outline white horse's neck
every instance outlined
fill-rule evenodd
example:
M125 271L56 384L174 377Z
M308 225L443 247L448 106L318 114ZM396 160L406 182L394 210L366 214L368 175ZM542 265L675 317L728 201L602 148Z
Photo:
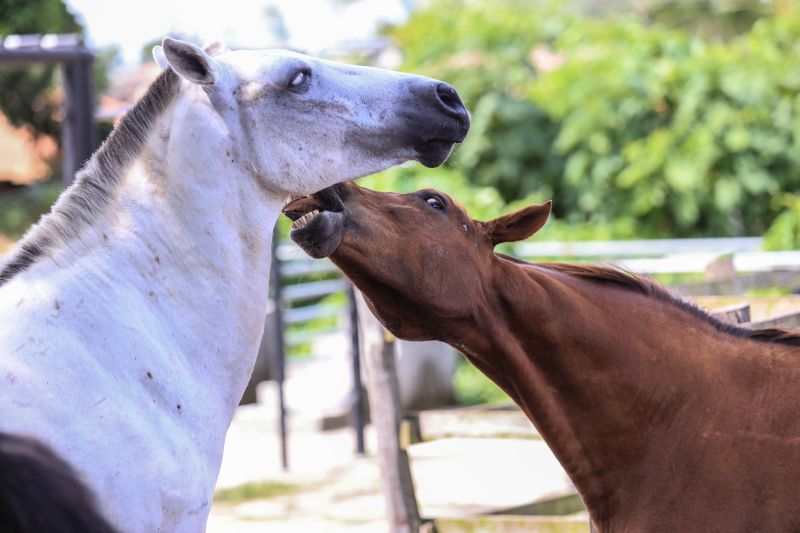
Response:
M80 322L81 316L66 316L73 298L94 298L93 309L106 309L110 316L125 316L127 307L152 315L146 329L170 326L171 331L158 331L154 338L162 339L160 349L129 354L149 368L177 369L191 367L203 370L181 382L179 376L169 376L173 386L202 388L220 447L228 424L252 370L262 332L266 310L273 229L286 197L266 190L252 170L239 165L236 150L239 132L230 132L223 123L209 124L217 115L205 111L204 93L191 87L168 106L151 129L142 150L121 173L108 204L97 210L94 220L11 280L11 288L33 281L47 284L47 291L63 308L61 320ZM107 364L119 367L134 363L115 356ZM200 135L206 148L199 148ZM164 347L164 336L171 341Z
M158 308L166 323L185 327L183 334L176 337L181 353L204 371L199 385L208 385L210 397L221 404L217 407L231 416L251 373L264 325L271 255L272 231L286 198L271 194L260 187L258 177L236 165L235 140L222 124L208 125L209 113L198 112L198 106L190 104L191 95L177 100L160 120L144 150L127 172L120 187L120 216L115 217L109 228L117 245L112 244L109 258L121 283L128 284L140 297L158 301ZM211 150L197 150L195 131L202 131L207 144L209 135L219 135Z
M135 152L121 153L115 142L136 137L121 126L122 136L109 140L50 214L24 238L0 277L0 370L16 387L0 388L0 401L26 410L0 419L2 430L37 435L67 457L103 499L104 512L123 530L147 531L156 529L194 531L204 522L219 469L226 432L253 367L265 321L273 226L287 197L262 185L263 179L234 148L243 145L241 134L216 121L203 91L182 90L147 127ZM138 474L119 477L114 472L134 466Z

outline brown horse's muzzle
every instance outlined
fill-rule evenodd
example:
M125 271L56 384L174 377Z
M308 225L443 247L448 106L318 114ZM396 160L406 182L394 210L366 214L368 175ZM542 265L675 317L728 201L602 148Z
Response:
M341 198L341 193L344 185L340 184L325 189L313 195L299 198L292 201L283 208L283 212L292 222L292 229L289 237L300 246L306 253L317 259L327 257L333 253L342 241L344 229L344 205Z

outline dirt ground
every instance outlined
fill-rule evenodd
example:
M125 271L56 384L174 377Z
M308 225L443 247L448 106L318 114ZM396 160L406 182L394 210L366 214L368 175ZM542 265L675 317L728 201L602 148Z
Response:
M387 527L379 470L373 455L357 457L352 430L318 431L313 421L295 419L290 425L289 455L290 469L284 472L280 464L280 449L274 410L267 406L246 406L239 408L226 440L225 454L218 484L218 499L212 507L207 529L208 533L253 532L337 532L342 531L385 532ZM233 501L219 501L229 491L253 482L260 483L249 497L233 497ZM367 431L367 451L376 450L374 433Z
M380 473L376 457L376 437L371 428L366 432L367 456L356 457L353 433L348 428L322 432L313 419L295 417L290 424L289 458L290 470L283 471L280 464L279 443L274 405L240 406L228 434L224 458L218 484L218 499L212 507L207 531L211 533L252 532L305 533L350 531L383 533L388 530ZM411 446L409 452L420 511L425 516L460 516L494 511L524 505L534 500L569 493L573 490L565 473L541 440L488 439L446 439ZM249 487L251 494L230 496L230 492L240 492Z

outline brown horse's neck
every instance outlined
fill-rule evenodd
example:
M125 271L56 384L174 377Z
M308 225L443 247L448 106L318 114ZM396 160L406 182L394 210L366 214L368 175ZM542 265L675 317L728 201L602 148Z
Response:
M741 339L717 330L710 322L698 320L680 306L611 284L587 280L544 267L517 264L499 258L486 299L471 318L448 331L446 340L460 350L519 404L557 456L584 499L595 523L605 531L620 510L637 506L640 490L659 472L658 467L671 469L674 456L694 452L692 436L705 430L709 415L725 429L724 419L702 405L716 394L725 394L727 385L717 387L726 362L732 360L744 365L742 373L756 380L761 368L747 367L748 349L789 350L793 348Z

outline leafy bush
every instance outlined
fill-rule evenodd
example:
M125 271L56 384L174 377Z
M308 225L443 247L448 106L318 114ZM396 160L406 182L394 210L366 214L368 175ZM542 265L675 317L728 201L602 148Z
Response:
M22 68L4 69L0 70L0 109L14 126L29 125L32 133L56 135L61 130L56 117L60 102L51 94L54 85L56 69L50 65L33 65ZM35 33L82 33L82 27L61 0L4 0L0 5L0 35Z
M788 193L779 197L777 203L785 208L776 219L764 236L765 241L764 246L767 250L790 250L800 247L800 197L793 194Z
M553 148L565 157L564 186L558 197L570 220L594 220L602 222L631 217L644 235L759 234L765 231L776 214L771 198L778 192L798 186L800 102L800 48L795 43L800 35L800 16L763 19L747 34L728 43L707 42L679 31L645 26L635 20L578 21L559 38L555 48L568 59L563 67L537 80L529 95L562 124Z
M768 9L760 5L736 30L746 32L725 42L712 36L729 36L733 31L705 31L701 35L628 17L590 18L564 8L559 2L435 0L390 34L405 51L405 69L445 79L456 86L474 115L472 132L450 161L450 168L467 177L462 189L447 190L457 197L472 186L496 188L504 204L553 197L558 225L570 234L568 227L600 228L599 233L617 238L635 235L639 237L762 234L784 208L772 199L781 191L794 190L800 181L800 28L800 11L784 7L779 14L750 23ZM534 56L542 50L556 61L541 66ZM501 203L489 215L499 215Z

